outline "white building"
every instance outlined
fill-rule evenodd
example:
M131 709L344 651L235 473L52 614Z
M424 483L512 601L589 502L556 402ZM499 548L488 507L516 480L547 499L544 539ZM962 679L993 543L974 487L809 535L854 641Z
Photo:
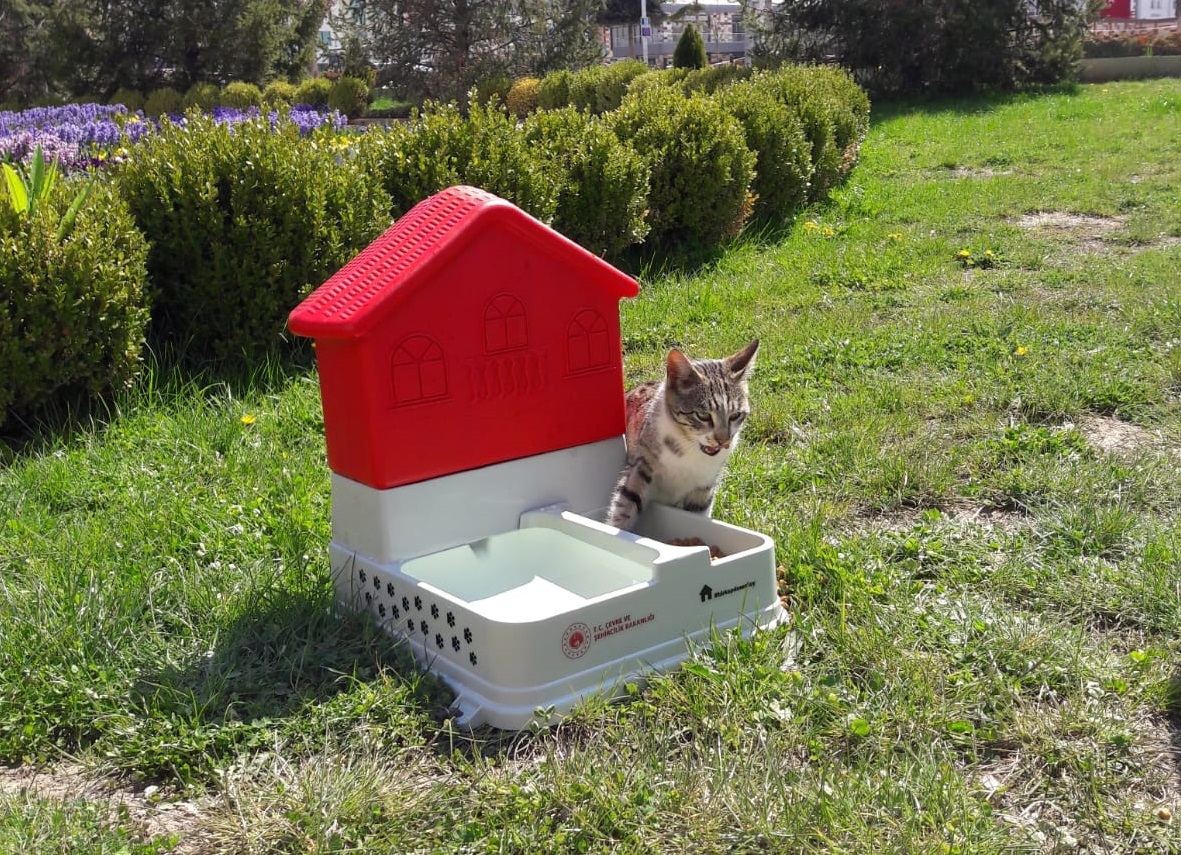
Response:
M657 67L671 66L675 46L688 25L693 25L702 36L711 63L743 61L750 43L745 25L742 4L736 3L664 3L659 5L665 17L659 25L653 27L647 46L649 61ZM643 57L643 48L638 20L634 23L614 25L608 28L605 39L609 60Z

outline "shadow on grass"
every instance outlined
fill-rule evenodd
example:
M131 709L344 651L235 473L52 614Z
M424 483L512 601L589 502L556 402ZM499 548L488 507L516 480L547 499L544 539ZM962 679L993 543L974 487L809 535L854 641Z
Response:
M43 455L80 437L100 434L123 415L140 409L146 401L166 407L180 405L194 395L218 393L241 399L252 394L276 392L297 377L305 375L315 367L315 357L312 348L300 342L281 354L277 352L254 359L220 362L204 361L174 350L157 353L145 349L142 371L129 388L94 396L84 389L64 389L55 393L53 402L28 413L9 415L0 425L0 466L9 465L23 458Z
M903 117L917 115L941 115L966 116L990 113L1016 103L1047 96L1079 94L1081 86L1077 81L1028 89L1020 92L984 92L971 95L915 97L873 101L870 113L870 123L871 127Z
M392 739L415 739L444 717L452 696L438 679L419 670L406 646L396 642L364 617L335 614L329 592L286 593L276 585L221 631L207 652L144 674L129 693L138 731L132 740L121 734L114 762L137 776L187 783L210 780L220 768L253 750L274 749L276 745L324 745L347 739L359 727L379 728Z

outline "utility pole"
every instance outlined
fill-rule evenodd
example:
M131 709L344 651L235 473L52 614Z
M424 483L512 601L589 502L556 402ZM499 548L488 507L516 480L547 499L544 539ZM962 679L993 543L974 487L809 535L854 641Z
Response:
M641 32L642 54L643 60L646 66L648 63L648 39L651 32L650 22L647 15L647 4L646 0L641 0L640 4L641 8Z

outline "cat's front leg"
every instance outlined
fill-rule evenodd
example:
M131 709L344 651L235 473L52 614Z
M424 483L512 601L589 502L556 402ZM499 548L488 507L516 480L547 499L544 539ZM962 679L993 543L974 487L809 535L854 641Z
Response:
M711 485L696 488L688 493L678 504L684 510L706 516L711 516L715 495L715 488Z
M642 458L629 460L622 471L613 492L606 522L622 530L630 531L643 509L653 476L650 465Z

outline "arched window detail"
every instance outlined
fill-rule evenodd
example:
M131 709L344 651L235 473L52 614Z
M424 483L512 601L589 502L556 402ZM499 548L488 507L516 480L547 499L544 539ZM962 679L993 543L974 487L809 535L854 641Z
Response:
M423 335L413 335L402 341L393 353L391 365L391 379L395 405L403 405L443 398L447 395L446 371L443 352L439 345L430 338Z
M577 313L569 325L567 336L567 353L569 372L574 373L593 370L611 365L610 335L608 325L600 314L592 310L586 309Z
M492 299L486 308L484 315L485 352L490 354L527 348L528 344L526 315L523 303L515 296L508 294L500 294Z

